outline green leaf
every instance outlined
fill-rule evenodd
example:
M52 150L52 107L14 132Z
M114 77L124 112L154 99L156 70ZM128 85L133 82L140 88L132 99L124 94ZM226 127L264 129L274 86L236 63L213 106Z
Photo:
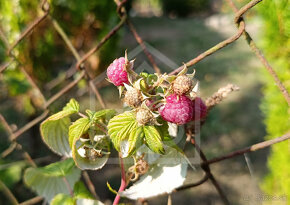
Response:
M80 169L85 170L89 169L90 170L94 170L101 169L106 163L109 157L109 154L104 154L100 157L96 157L95 159L91 159L85 156L81 156L78 151L78 149L75 144L77 143L75 142L72 149L73 158L76 164Z
M62 193L57 195L56 195L51 202L50 205L75 205L75 199L73 198L69 195L63 194Z
M63 110L53 115L46 119L49 120L57 120L70 115L75 113L79 112L79 106L78 102L74 99L71 99L66 105L63 109Z
M128 143L129 143L128 154L129 155L130 155L140 147L143 143L144 134L143 127L141 126L138 127L132 130L129 136Z
M157 129L153 126L144 126L143 128L145 136L146 143L148 146L152 151L160 154L164 154L165 151L164 150L162 142L162 136L161 138L160 134Z
M14 163L16 162L12 163L2 164L4 162L0 162L1 165L3 165L4 169L1 169L0 172L0 179L8 188L12 188L13 184L14 185L21 180L22 176L22 170L25 165L26 167L26 164L22 162ZM8 165L11 164L11 166ZM5 167L6 166L8 167Z
M68 140L68 132L71 122L69 117L65 117L57 120L47 120L42 123L40 127L40 132L43 140L48 146L51 150L60 155L69 157L71 151Z
M109 119L113 117L115 115L116 111L112 109L105 109L103 110L98 111L94 113L93 114L91 118L90 117L91 121L93 121L94 122L102 118Z
M85 186L82 181L78 181L74 186L74 197L77 198L91 199L95 199L94 198L90 192L89 192Z
M158 119L158 123L162 125L160 126L155 126L155 127L158 131L160 134L162 138L163 139L169 136L169 132L168 129L169 127L167 121L166 121L162 119Z
M89 118L80 118L72 124L69 128L69 144L72 149L73 143L73 142L78 140L81 136L87 132L90 126L90 122Z
M102 154L99 158L97 155L94 159L90 159L90 158L85 156L81 156L78 151L80 148L77 144L78 141L84 133L86 133L90 127L91 123L92 123L89 118L80 118L71 125L69 129L69 141L72 148L72 156L74 160L76 165L81 169L84 170L88 169L95 170L102 168L108 160L109 154Z
M55 196L51 203L51 205L103 205L103 203L97 200L94 200L94 198L86 188L82 181L80 181L76 183L74 187L74 195L73 197L69 195L63 194L59 194Z
M63 161L54 163L44 167L36 168L29 168L25 170L24 177L24 181L27 186L38 193L38 195L43 196L46 200L50 201L59 193L69 194L68 188L64 180L64 176L71 188L79 180L81 171L74 166L74 162L71 158Z
M119 152L120 150L120 145L121 141L125 141L128 140L129 136L133 129L135 129L138 125L134 114L132 111L129 111L125 112L112 118L109 122L108 127L108 132L113 143L115 147Z
M63 110L51 116L41 123L40 128L40 132L43 140L48 146L51 150L60 155L68 157L70 156L70 148L68 140L68 129L71 123L70 119L68 116L75 113L79 111L79 106L78 102L73 99L71 99L69 103L67 103Z

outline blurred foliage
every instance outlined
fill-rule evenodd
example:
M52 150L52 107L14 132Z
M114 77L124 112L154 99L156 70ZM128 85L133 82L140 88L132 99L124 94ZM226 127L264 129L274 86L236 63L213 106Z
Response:
M63 78L65 73L76 61L54 28L50 19L56 19L67 34L69 38L77 50L82 54L86 52L97 44L117 23L119 19L114 1L65 0L49 0L50 6L50 14L52 18L49 17L38 25L31 35L27 37L13 49L13 53L17 58L19 62L12 63L1 78L1 87L8 89L8 93L12 96L23 95L18 100L26 101L24 94L31 97L32 93L36 93L20 70L20 66L27 72L41 89L45 88L45 83L57 78ZM40 5L39 0L12 0L10 1L0 1L0 27L1 31L0 50L0 62L8 62L10 59L7 55L6 51L8 46L15 42L22 32L37 18L43 15ZM103 71L107 65L113 58L118 45L118 40L121 33L119 32L102 47L100 51L88 59L87 64L88 69L93 76ZM33 98L41 98L40 95Z
M190 14L194 14L199 13L210 10L211 6L210 5L210 0L161 0L162 4L163 12L168 15L168 14L172 14L181 17L185 17L189 15Z
M287 90L290 91L290 40L290 2L287 0L275 0L271 1L265 1L261 3L258 11L262 17L265 28L263 30L262 42L266 55L273 64L273 66L279 77L286 87ZM284 134L290 130L290 121L289 116L290 110L282 94L274 83L272 78L265 70L263 74L265 84L263 89L264 97L261 106L265 116L265 123L267 127L268 139L276 138ZM285 141L271 147L271 153L268 162L269 172L262 184L262 189L267 193L281 196L290 195L290 179L289 175L290 171L290 157L289 142Z
M21 180L22 170L22 169L25 165L25 161L15 162L8 164L4 161L0 161L0 180L4 182L7 187L12 188L14 184L20 181Z
M21 69L25 70L41 90L48 97L61 88L67 83L65 80L51 89L47 89L47 83L58 78L64 79L65 73L77 62L59 35L53 27L52 19L56 19L66 33L74 46L81 55L85 53L93 47L118 23L119 19L114 1L67 0L48 0L50 7L50 15L35 28L32 33L17 45L13 50L13 55L17 58L0 76L0 111L5 117L9 123L12 122L19 128L32 119L39 109L43 104L42 97L39 93L30 83ZM29 25L43 14L39 0L0 0L0 28L1 32L0 45L0 59L1 65L12 60L7 54L8 47L18 39L20 35ZM96 75L104 70L107 65L114 57L118 47L118 42L119 38L122 33L119 32L103 46L101 50L88 59L87 66L92 75ZM9 188L16 189L15 185L21 178L23 166L16 163L12 166L8 166L9 161L15 161L15 156L9 155L6 159L0 162L0 178ZM26 141L26 145L31 147L38 143L36 135L35 138ZM0 144L1 151L7 149L7 142L3 139ZM37 155L41 154L42 150L34 150L33 154ZM84 87L84 80L78 84L79 88ZM4 132L0 124L0 133ZM50 110L55 110L54 105ZM24 196L29 197L26 192ZM77 72L73 78L77 77Z

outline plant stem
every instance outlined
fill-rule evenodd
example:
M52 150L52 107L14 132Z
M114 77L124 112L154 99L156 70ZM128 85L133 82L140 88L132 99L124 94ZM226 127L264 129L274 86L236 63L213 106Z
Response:
M121 183L120 187L118 191L118 193L122 191L126 188L126 176L124 167L123 160L120 153L119 154L120 165L121 171ZM118 194L117 194L114 200L113 205L117 205L118 204L120 199L120 195Z
M65 178L67 177L63 177L63 180L66 185L71 196L73 197L74 195L73 191L67 179Z

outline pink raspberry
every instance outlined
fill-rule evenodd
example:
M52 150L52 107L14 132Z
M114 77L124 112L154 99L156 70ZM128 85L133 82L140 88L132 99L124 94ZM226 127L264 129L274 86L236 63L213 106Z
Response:
M128 83L128 74L126 70L126 61L124 57L120 57L120 58L114 60L107 69L107 75L110 81L116 86L123 86L125 82L127 85Z
M171 122L177 124L185 124L192 120L193 116L193 104L191 100L191 99L184 95L178 96L176 94L172 94L166 98L166 104L159 108L159 112L163 119L169 122Z
M206 118L207 112L207 107L201 98L197 97L192 101L193 103L193 120L199 120L204 118L205 116Z

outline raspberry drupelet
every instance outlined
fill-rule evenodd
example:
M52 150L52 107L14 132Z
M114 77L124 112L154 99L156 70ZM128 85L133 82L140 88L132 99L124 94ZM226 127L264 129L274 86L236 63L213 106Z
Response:
M126 60L124 57L120 57L120 58L114 60L107 69L107 75L110 81L116 86L123 86L125 82L127 85L128 83L128 74L126 68Z
M179 96L175 94L171 94L173 95L169 95L166 99L166 104L159 108L159 112L163 119L169 122L181 125L181 124L185 124L192 120L193 118L193 103L190 98L184 95Z

